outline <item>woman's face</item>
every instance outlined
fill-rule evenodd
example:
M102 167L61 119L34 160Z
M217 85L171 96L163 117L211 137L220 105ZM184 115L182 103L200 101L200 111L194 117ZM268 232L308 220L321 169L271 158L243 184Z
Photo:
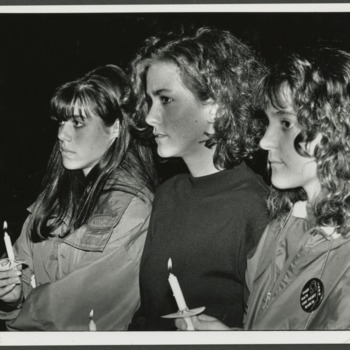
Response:
M114 126L108 127L106 126L101 118L93 115L89 118L84 114L80 117L76 106L74 113L75 117L61 123L58 132L58 136L63 165L67 170L82 170L86 177L90 171L99 161L118 135L119 131L119 124L117 121Z
M303 157L297 152L294 146L294 140L301 130L297 118L296 113L290 103L288 107L281 109L276 109L270 103L265 112L268 118L269 124L264 136L260 142L261 148L268 151L268 159L271 167L272 175L271 180L273 185L280 189L290 189L298 187L303 187L307 194L310 200L320 191L320 184L317 175L317 167L314 157ZM309 154L313 154L315 147L319 140L319 136L310 143L306 149Z
M214 104L203 104L184 84L181 78L179 68L174 64L166 62L156 62L149 67L146 79L148 100L150 101L148 114L146 118L146 123L153 127L153 132L158 146L157 150L159 155L166 158L171 157L180 157L184 159L186 163L195 158L200 159L203 153L208 151L203 142L207 139L205 132L213 132L212 123L215 117Z

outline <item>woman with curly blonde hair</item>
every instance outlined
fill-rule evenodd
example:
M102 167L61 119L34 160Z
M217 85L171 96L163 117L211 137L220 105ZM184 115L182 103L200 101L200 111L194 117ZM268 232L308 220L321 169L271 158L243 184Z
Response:
M247 255L256 245L267 222L266 196L267 189L264 183L245 163L257 151L260 127L252 122L255 111L252 105L253 92L265 69L251 49L227 31L207 28L201 28L191 35L168 36L164 38L150 38L133 63L133 82L138 99L134 120L140 129L153 131L159 156L164 158L181 157L186 164L190 173L176 176L165 182L157 192L140 269L141 307L130 329L159 330L175 330L174 321L160 317L178 310L168 282L168 259L172 259L173 271L179 280L189 307L206 306L207 313L218 318L230 326L242 326L244 306L243 291Z
M300 55L294 54L281 61L262 82L258 99L264 107L268 120L268 125L264 136L260 142L261 147L269 152L272 187L268 201L272 221L265 231L254 255L248 262L246 281L250 293L244 328L250 330L337 330L350 328L350 236L350 75L350 54L337 49L323 48ZM211 318L202 316L193 320L198 329L223 329L228 328ZM184 327L181 321L176 321L179 328Z

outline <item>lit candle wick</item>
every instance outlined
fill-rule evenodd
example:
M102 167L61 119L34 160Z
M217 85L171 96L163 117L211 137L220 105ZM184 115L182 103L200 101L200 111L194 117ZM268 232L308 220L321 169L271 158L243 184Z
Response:
M94 312L93 308L90 312L89 317L90 318L89 325L89 331L95 331L97 330L96 325L93 319Z
M3 225L4 235L4 240L7 253L7 255L9 259L11 262L15 260L12 244L10 237L6 231L7 229L7 223L5 220Z

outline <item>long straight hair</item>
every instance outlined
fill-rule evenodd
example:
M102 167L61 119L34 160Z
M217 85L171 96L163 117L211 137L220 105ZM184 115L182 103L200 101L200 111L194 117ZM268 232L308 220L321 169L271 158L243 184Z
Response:
M77 118L84 115L88 117L97 116L101 118L106 126L112 126L118 119L120 126L118 136L88 175L84 177L82 170L68 170L63 167L58 140L55 145L49 160L47 170L43 182L43 186L34 208L34 217L32 229L32 241L43 241L53 234L64 222L68 227L58 234L63 237L85 224L92 214L97 204L103 190L107 190L109 179L119 173L117 184L112 190L116 189L138 195L140 188L145 187L154 192L157 183L157 179L151 149L140 140L131 136L128 105L132 98L129 81L125 74L118 66L108 65L93 70L80 79L62 85L55 92L51 100L51 118L59 122ZM126 178L133 178L131 182ZM136 182L137 185L130 185Z

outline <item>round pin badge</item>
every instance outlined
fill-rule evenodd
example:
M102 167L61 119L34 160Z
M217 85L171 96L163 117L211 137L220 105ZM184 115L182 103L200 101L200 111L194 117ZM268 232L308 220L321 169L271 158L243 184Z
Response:
M300 304L302 308L304 311L309 313L317 309L321 303L322 300L324 295L324 288L323 284L321 280L317 278L312 278L305 284L301 292L300 299Z

